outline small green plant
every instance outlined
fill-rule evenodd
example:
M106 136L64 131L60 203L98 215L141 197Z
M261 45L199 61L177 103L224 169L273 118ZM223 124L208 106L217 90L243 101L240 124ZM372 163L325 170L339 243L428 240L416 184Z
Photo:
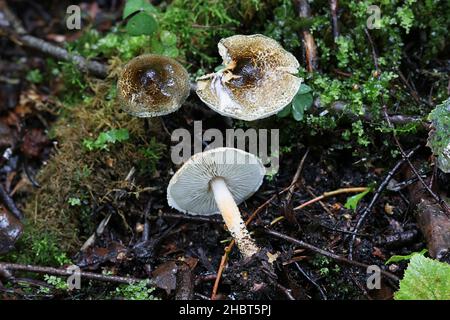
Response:
M450 300L450 265L428 258L421 254L414 254L411 258L403 278L400 282L400 289L395 293L394 298L397 300Z
M450 102L450 98L441 104L436 107L429 115L428 117L432 124L432 129L430 132L427 145L430 147L433 153L437 158L437 163L439 168L446 173L450 173Z
M42 82L44 78L40 70L38 69L33 69L28 72L26 76L26 80L30 81L32 83L37 84L42 83Z
M148 145L139 149L140 154L145 158L140 163L140 168L151 173L156 171L157 165L162 156L165 149L165 145L160 143L153 137L152 137Z
M76 197L70 197L68 200L69 205L72 206L81 206L81 199L80 199Z
M370 188L367 189L367 190L350 197L348 197L346 202L344 206L346 208L355 211L357 207L360 200L366 195L373 190Z
M389 258L385 263L386 265L392 263L409 260L416 254L424 255L424 254L428 252L428 250L426 249L424 249L419 252L414 252L408 255L394 255Z
M158 24L154 16L157 11L157 9L146 0L128 0L126 4L124 9L122 18L125 19L131 17L128 21L126 28L127 33L133 36L146 35L151 35L156 32L158 28Z
M144 280L139 282L126 285L120 285L112 294L113 297L118 298L122 298L126 300L160 300L152 295L154 288L148 288L149 280Z
M44 279L48 284L53 286L58 290L66 291L70 289L69 288L66 280L62 279L62 278L51 275L46 275L48 274L44 275Z
M285 117L291 114L296 121L300 121L303 120L305 111L309 109L312 106L313 102L312 90L309 86L305 84L301 84L301 85L297 93L294 97L291 103L278 113L279 118Z
M125 141L129 139L129 134L128 129L124 128L120 129L114 129L104 132L100 133L96 140L86 139L83 140L83 145L88 151L101 150L109 150L108 145L110 144L114 144L117 142L121 142Z

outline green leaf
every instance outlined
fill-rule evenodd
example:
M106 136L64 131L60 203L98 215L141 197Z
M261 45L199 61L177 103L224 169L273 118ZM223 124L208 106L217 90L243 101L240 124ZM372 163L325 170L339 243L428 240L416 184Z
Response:
M413 255L405 272L404 277L400 282L400 288L394 295L394 300L450 300L450 265L423 256L423 255L418 254Z
M163 50L163 55L173 58L175 58L179 56L179 50L175 47L168 47Z
M160 34L160 39L162 44L167 47L171 47L175 46L177 42L177 38L175 34L170 32L171 31L163 30Z
M304 115L304 111L306 110L312 105L313 101L313 97L311 93L307 93L305 94L297 94L294 98L292 104L292 113L295 120L300 121L302 120Z
M373 190L370 187L369 189L365 191L350 197L348 197L344 207L348 209L356 210L358 204L361 199L367 194Z
M83 146L89 151L98 150L108 150L108 144L113 144L117 142L121 142L125 141L129 139L129 133L127 129L123 128L124 129L114 129L104 132L100 133L98 137L95 141L86 138L83 142Z
M157 22L153 16L145 12L140 12L131 18L128 22L126 26L127 33L133 36L146 35L150 35L154 33L158 28Z
M290 113L291 115L292 105L290 104L288 105L283 109L277 113L277 116L281 118L287 117Z
M302 83L297 93L297 95L300 95L308 93L312 91L312 88L307 85Z
M408 260L409 260L416 254L424 255L428 250L426 249L424 249L419 252L414 252L408 255L394 255L389 258L385 263L386 265L392 263Z
M155 13L157 10L154 6L149 3L148 0L127 0L126 4L124 9L122 18L124 19L128 17L132 14L138 11L144 11L148 13Z

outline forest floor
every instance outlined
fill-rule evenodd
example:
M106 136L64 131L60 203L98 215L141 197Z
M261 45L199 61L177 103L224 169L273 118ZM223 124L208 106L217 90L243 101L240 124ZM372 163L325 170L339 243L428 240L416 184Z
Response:
M352 15L360 8L352 1L345 1L336 11L314 7L303 17L304 1L258 2L260 7L246 7L238 1L243 23L235 23L234 11L219 4L207 25L203 16L209 1L198 1L198 26L175 33L185 19L192 19L182 8L186 1L153 2L159 13L159 26L178 36L176 43L163 49L187 66L193 78L218 66L217 40L232 33L262 33L275 37L298 58L302 66L301 75L312 91L313 101L302 109L302 116L287 114L249 123L224 117L207 108L193 92L179 111L159 118L139 119L122 112L115 98L116 81L122 65L141 52L158 52L154 43L149 50L146 36L129 37L116 30L122 27L122 1L81 2L83 30L67 30L64 25L67 2L36 1L0 1L0 163L1 198L0 229L0 299L228 299L392 299L408 265L407 259L386 263L390 257L409 254L427 249L430 257L450 262L449 220L445 204L450 196L449 175L436 168L435 159L426 143L431 126L427 115L449 95L450 83L448 79L450 60L447 36L440 33L441 42L423 44L435 26L414 25L405 33L402 15L398 26L371 37L367 28L351 33ZM178 168L171 160L171 133L180 128L193 132L195 121L202 121L203 129L216 128L223 132L235 128L280 129L279 171L266 177L260 189L239 207L258 244L273 262L266 265L257 258L243 261L220 216L192 216L183 214L168 206L166 192L169 181ZM100 68L89 72L55 53L29 44L27 35L64 49L65 54L78 54L99 63ZM75 264L84 272L81 290L69 290L65 277L71 274L66 268ZM115 129L126 129L126 137L113 143L99 141L101 134ZM354 39L330 45L337 25ZM370 287L371 265L381 270L381 289ZM293 11L286 15L286 23L279 27L281 9ZM186 42L189 37L204 52L196 52ZM345 98L353 103L345 114L341 103ZM382 12L387 15L401 8L399 4ZM386 45L388 36L400 38ZM24 32L20 32L13 16L18 19ZM101 146L88 149L88 141ZM360 69L355 65L360 58L364 54ZM312 16L315 22L303 23Z

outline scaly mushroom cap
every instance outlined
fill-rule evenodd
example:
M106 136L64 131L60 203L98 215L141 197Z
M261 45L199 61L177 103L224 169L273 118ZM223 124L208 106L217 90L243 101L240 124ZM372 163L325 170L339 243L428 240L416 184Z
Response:
M216 73L198 78L197 91L196 91L201 100L211 108L222 115L249 121L265 118L278 112L291 102L301 84L301 79L293 75L298 72L299 64L296 58L290 53L283 49L279 43L272 39L263 35L257 34L255 35L237 35L223 39L219 42L218 46L225 68Z
M202 153L198 153L192 156L175 174L170 181L167 191L168 204L179 211L194 215L211 215L219 212L210 183L213 178L218 177L223 178L237 205L238 204L250 197L253 193L257 191L262 183L265 172L265 168L259 158L254 155L238 149L230 148L216 148Z
M190 91L189 76L185 68L175 60L164 56L150 54L146 54L134 58L126 64L118 80L118 96L124 110L130 114L139 117L151 117L165 115L174 112L181 106L188 96Z

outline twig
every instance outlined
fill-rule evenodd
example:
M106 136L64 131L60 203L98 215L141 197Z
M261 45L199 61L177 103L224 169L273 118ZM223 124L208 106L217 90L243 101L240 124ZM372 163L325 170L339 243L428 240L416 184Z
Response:
M367 28L364 28L364 31L368 39L371 46L373 60L376 71L379 71L378 57L374 43L370 34Z
M302 241L272 230L265 228L264 227L263 232L267 234L287 241L295 244L303 248L307 249L335 260L339 262L347 264L366 269L370 266L364 263L348 259L344 257L322 249ZM395 282L399 282L399 278L393 274L387 271L381 270L381 274L395 281Z
M16 205L14 201L8 193L7 193L2 184L0 184L0 200L4 205L18 220L22 220L24 218L23 214L19 208Z
M308 147L299 163L298 167L293 177L291 184L291 186L288 191L285 200L285 209L286 209L291 206L290 205L292 201L292 199L293 193L296 188L306 159L309 153L309 149Z
M1 27L12 40L17 43L39 51L43 53L51 56L59 60L70 61L74 63L81 71L90 73L95 76L102 78L106 78L108 74L107 66L101 63L94 61L90 61L83 57L77 54L70 53L65 49L33 36L27 34L19 19L15 15L9 8L6 1L0 1L0 8L9 22L13 27L15 32L11 33L11 31L3 27Z
M339 36L339 31L337 14L338 8L338 0L330 0L330 6L331 12L333 35L334 39L338 38Z
M386 120L390 128L393 129L393 137L403 157L406 161L415 175L416 175L420 182L431 196L442 208L447 215L450 216L450 208L448 204L437 194L431 190L429 186L423 179L408 157L400 143L395 131L395 128L387 115L387 108L385 104L383 106L383 112Z
M342 188L332 191L323 193L323 194L300 205L293 209L296 211L304 208L305 207L317 202L321 201L322 199L346 193L357 193L366 191L370 188L364 187L352 187L348 188Z
M60 269L51 267L46 267L31 265L26 265L11 263L0 262L0 270L15 271L23 271L36 273L47 274L62 276L70 276L76 274L91 280L95 280L105 282L112 282L128 284L145 280L132 277L127 277L107 275L99 274L91 272L80 271L79 273L64 269Z
M324 210L331 216L333 215L333 214L328 207L327 207L323 201L319 201L319 203ZM308 186L307 185L306 190L313 198L317 197L317 195L315 194L310 186Z
M169 213L163 213L160 215L149 215L147 218L150 220L154 220L161 217L161 218L170 219L185 220L189 221L202 223L205 222L210 223L221 224L223 223L223 219L219 217L198 216L194 216L185 214Z
M420 148L420 144L406 154L404 158L403 158L391 169L377 189L372 199L369 204L364 210L361 214L353 230L353 234L350 241L349 246L349 260L353 259L353 253L354 243L359 229L366 218L371 211L381 195L381 194L395 174L409 157L410 157Z
M390 121L395 124L407 124L411 123L416 122L420 123L425 129L429 129L430 125L429 123L418 116L398 115L389 115ZM329 106L329 110L336 112L342 112L350 116L356 117L355 115L347 111L347 107L348 103L344 101L335 101ZM319 97L314 102L314 106L316 110L321 110L325 106L322 106ZM368 112L365 112L361 117L367 121L373 121L374 119L372 115Z
M303 42L305 47L306 60L307 64L307 68L308 72L312 72L318 69L318 65L317 48L313 36L307 28L304 28L302 31ZM303 19L307 19L311 18L311 11L310 6L307 0L294 0L294 4L299 18Z
M323 299L323 300L327 300L327 297L321 286L304 271L297 262L294 262L295 265L300 273L310 282L317 288L321 295Z
M278 283L275 283L275 286L286 296L288 300L296 300L294 296L292 295L291 290L285 287Z

